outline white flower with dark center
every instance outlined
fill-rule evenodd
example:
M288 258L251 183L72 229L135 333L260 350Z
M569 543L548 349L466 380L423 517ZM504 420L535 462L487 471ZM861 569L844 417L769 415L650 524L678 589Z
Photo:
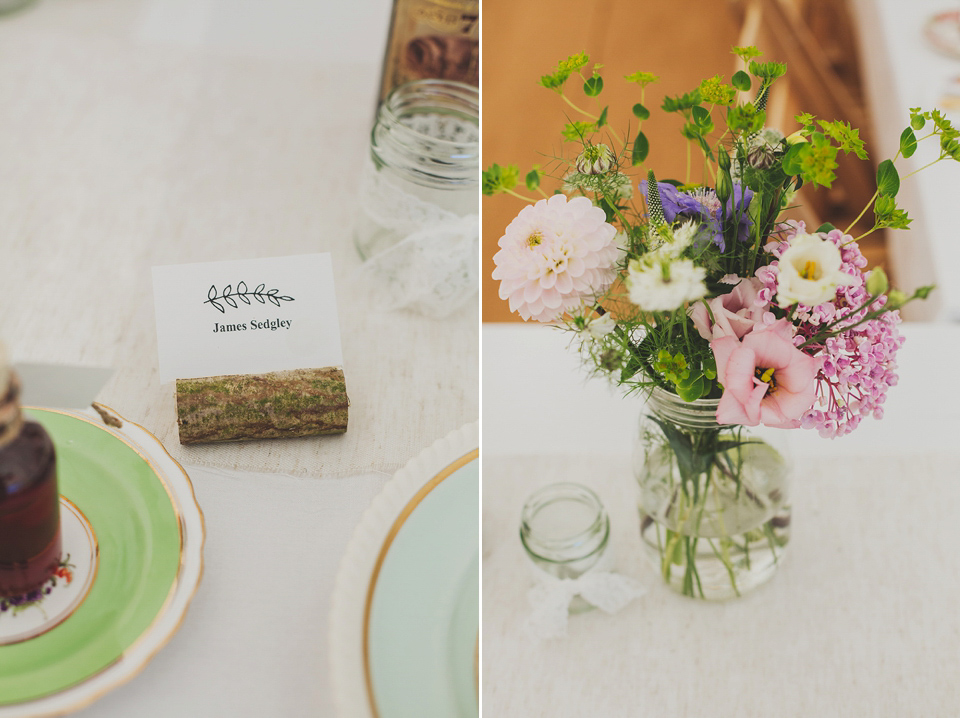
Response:
M628 268L627 283L630 301L646 311L674 311L686 303L704 297L707 291L704 282L707 270L695 265L692 260L683 259L671 262L664 260L650 264L635 260L631 262Z
M784 308L798 303L811 307L834 300L838 286L856 285L859 279L842 271L841 266L842 262L840 250L833 242L822 238L817 234L798 233L790 239L790 245L779 258L779 271L777 279L777 300L780 307Z

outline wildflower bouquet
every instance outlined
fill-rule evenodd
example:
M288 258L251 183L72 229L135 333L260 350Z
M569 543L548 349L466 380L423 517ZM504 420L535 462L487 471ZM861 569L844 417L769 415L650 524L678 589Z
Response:
M641 487L641 526L646 544L654 550L665 579L681 592L706 598L731 596L769 576L787 539L789 516L782 456L743 429L756 426L815 429L826 438L853 431L865 416L882 417L886 390L897 382L895 355L903 342L898 332L899 307L927 295L933 287L921 287L909 295L891 288L882 269L869 270L856 241L880 228L907 229L911 219L895 202L901 179L895 162L912 156L920 142L933 138L941 144L937 161L960 160L960 132L937 110L912 109L896 157L878 164L876 194L845 231L826 223L816 229L782 218L801 185L831 187L840 151L868 159L857 129L844 122L799 114L791 135L764 126L770 88L787 70L782 62L759 62L756 47L733 48L750 70L736 72L728 85L715 75L687 93L663 100L662 111L676 114L689 151L684 181L657 178L654 170L644 167L650 148L642 126L651 113L644 104L645 88L659 78L641 71L624 78L638 87L634 126L624 137L610 122L607 108L599 104L604 79L585 53L570 57L539 81L583 117L569 122L563 132L571 156L555 158L564 190L550 196L539 187L543 172L537 166L524 176L527 189L544 196L537 201L522 196L518 167L493 165L483 173L484 194L510 194L531 201L507 227L494 258L501 297L524 319L553 323L577 334L586 363L628 390L650 392L637 472ZM595 112L581 109L566 93L574 77L598 106ZM873 227L856 238L848 232L872 207ZM707 581L698 565L710 561L717 570ZM703 169L697 182L690 175L693 154ZM738 102L738 95L749 92L753 101Z

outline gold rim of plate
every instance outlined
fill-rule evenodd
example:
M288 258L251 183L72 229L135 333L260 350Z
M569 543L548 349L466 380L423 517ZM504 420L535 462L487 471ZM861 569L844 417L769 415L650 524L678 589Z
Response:
M64 715L85 708L117 688L137 677L180 629L203 577L204 569L203 551L206 537L205 516L197 500L194 487L188 473L154 434L141 425L125 418L111 407L98 402L97 406L107 410L122 425L116 428L107 425L101 412L99 422L81 413L44 407L24 406L24 409L60 414L86 422L109 434L126 445L146 462L164 489L177 519L180 544L178 569L164 602L151 623L136 640L111 663L78 683L55 693L23 703L0 708L0 716L8 715L7 709L24 709L23 718L35 718ZM186 563L185 522L180 502L146 448L124 433L126 424L135 427L149 437L178 470L189 488L189 500L196 511L199 524L198 572L195 584L185 599L182 611L169 631L158 638L158 644L128 673L121 673L107 685L93 694L79 696L67 705L49 709L40 707L45 703L78 689L113 670L127 659L148 639L169 610L183 579ZM39 710L33 713L32 706L37 706Z

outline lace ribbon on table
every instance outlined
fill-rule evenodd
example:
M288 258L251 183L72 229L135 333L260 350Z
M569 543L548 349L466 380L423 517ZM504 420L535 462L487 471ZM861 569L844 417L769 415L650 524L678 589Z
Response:
M647 591L638 580L605 569L601 566L597 566L575 579L558 579L538 570L537 582L528 592L527 597L532 610L527 619L525 629L532 637L540 639L566 637L570 603L577 595L593 606L609 614L617 613L635 599L643 595Z
M479 251L479 216L475 214L461 216L404 192L370 164L364 171L361 187L361 207L366 219L401 238L397 243L366 261L357 271L356 277L377 307L383 310L409 309L434 318L441 318L455 312L476 293L479 285L478 255Z

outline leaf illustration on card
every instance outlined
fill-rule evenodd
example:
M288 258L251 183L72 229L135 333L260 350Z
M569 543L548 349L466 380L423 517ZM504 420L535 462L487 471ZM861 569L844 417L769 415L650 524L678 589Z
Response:
M232 284L226 285L221 293L214 284L208 291L207 300L203 303L210 304L220 312L225 314L225 309L221 301L225 303L232 308L239 308L238 299L247 305L251 305L250 297L265 305L268 301L279 308L282 302L295 301L293 297L279 294L279 290L275 288L265 291L266 287L264 283L259 284L253 291L248 290L248 285L243 281L239 281L234 289Z
M209 303L222 313L226 313L223 307L217 300L218 298L218 293L215 285L212 285L208 293L208 300L204 303Z

